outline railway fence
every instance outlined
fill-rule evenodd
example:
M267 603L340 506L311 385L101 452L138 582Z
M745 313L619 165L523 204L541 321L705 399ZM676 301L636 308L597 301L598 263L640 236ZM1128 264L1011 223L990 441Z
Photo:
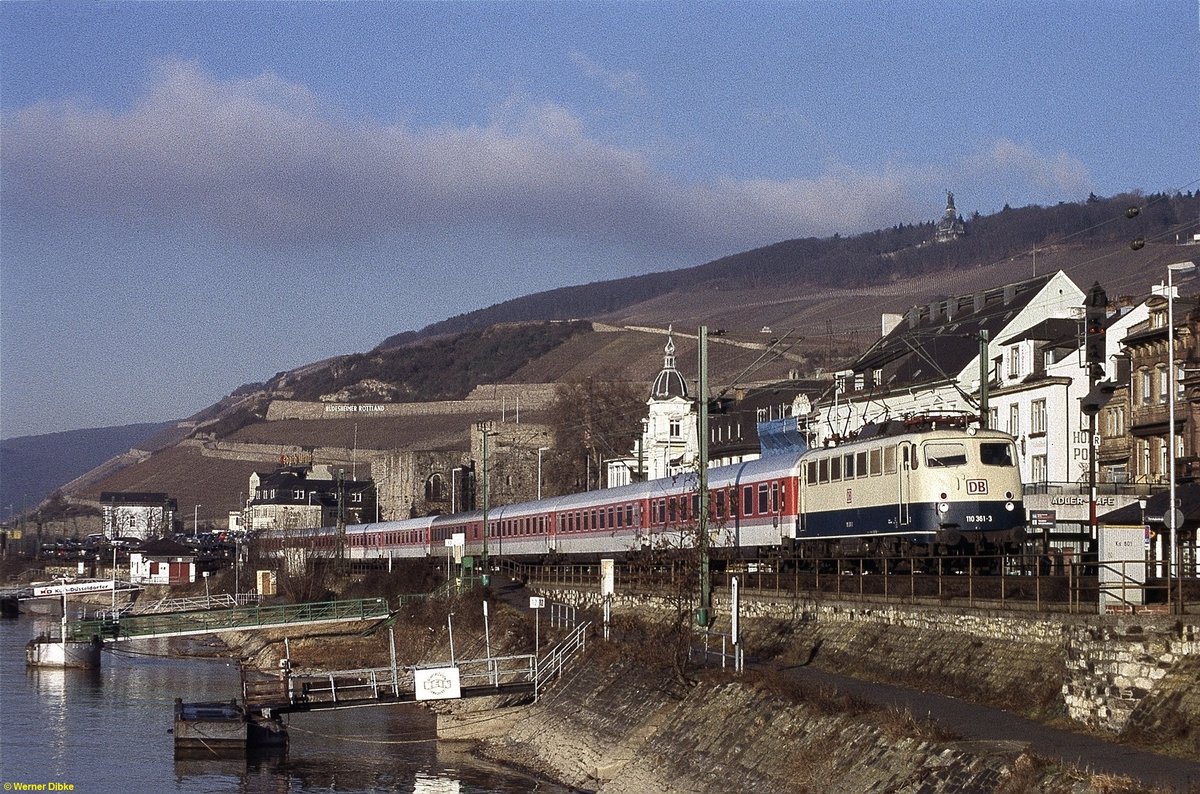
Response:
M710 573L713 588L727 588L735 575L741 588L765 594L834 596L842 599L953 606L961 608L1070 613L1097 613L1103 601L1108 612L1200 614L1200 580L1193 569L1170 579L1152 575L1154 566L1144 560L1098 562L1053 560L1043 556L1006 554L922 558L921 565L911 565L911 558L817 558L805 560L805 565L781 565L779 559L741 560ZM652 592L676 588L696 578L695 565L677 561L649 567L627 562L614 564L614 587L620 593ZM549 566L515 566L517 574L533 584L554 587L596 587L601 573L598 563Z

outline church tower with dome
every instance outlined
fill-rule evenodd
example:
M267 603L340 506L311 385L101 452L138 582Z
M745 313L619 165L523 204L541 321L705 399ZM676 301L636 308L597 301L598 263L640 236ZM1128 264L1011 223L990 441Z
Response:
M656 479L675 475L694 468L699 451L697 438L698 416L695 401L690 397L687 382L677 367L673 337L673 327L668 327L662 368L653 381L647 402L648 416L644 419L640 451L635 449L632 456L623 460L610 461L608 469L608 487L626 484L634 479L633 474L640 471L641 475L637 479Z

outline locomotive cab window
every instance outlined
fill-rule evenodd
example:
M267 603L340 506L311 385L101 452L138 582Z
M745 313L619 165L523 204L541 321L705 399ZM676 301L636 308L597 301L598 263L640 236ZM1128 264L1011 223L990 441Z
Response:
M1006 442L985 442L980 444L980 462L985 465L1010 467L1015 465L1012 449L1012 445Z
M924 445L925 459L926 465L932 468L961 466L966 464L967 458L965 445L960 442L931 442Z

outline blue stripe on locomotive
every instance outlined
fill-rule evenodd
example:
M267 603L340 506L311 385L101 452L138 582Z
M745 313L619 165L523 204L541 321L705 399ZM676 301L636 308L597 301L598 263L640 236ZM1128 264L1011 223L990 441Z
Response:
M908 522L900 525L897 505L861 507L803 514L798 539L807 538L906 534L925 535L952 528L965 533L982 532L986 533L1005 532L1024 525L1024 512L1020 503L1015 501L1013 510L1006 510L1003 503L992 501L957 501L949 503L949 510L943 514L937 512L936 503L911 503L908 508ZM967 516L986 517L990 520L966 522Z

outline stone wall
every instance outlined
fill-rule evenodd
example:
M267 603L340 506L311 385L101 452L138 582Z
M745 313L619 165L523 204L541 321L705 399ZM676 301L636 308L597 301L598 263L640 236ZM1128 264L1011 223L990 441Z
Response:
M1173 621L1168 619L1144 622L1126 618L1116 622L1105 621L1072 627L1066 637L1067 667L1063 691L1068 711L1073 719L1116 732L1125 730L1133 718L1146 729L1152 728L1154 721L1146 717L1168 701L1176 701L1177 707L1200 715L1200 676L1195 675L1200 659L1200 621Z
M272 400L266 414L266 421L294 419L306 420L343 419L353 416L384 417L445 415L475 415L487 413L498 415L514 414L520 410L538 411L546 409L554 401L556 384L494 384L476 387L465 400L402 403L388 402L375 403L313 402L280 399Z

